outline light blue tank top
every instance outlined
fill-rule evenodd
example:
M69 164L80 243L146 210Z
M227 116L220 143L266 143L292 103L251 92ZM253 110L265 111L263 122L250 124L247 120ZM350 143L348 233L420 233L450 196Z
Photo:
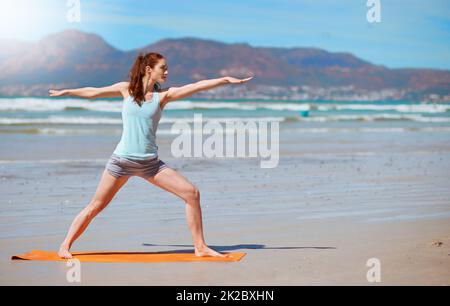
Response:
M123 129L121 139L114 151L113 154L126 158L143 160L150 159L157 157L158 146L156 144L156 133L158 124L161 117L160 101L158 92L153 92L152 99L151 101L143 101L142 108L135 102L133 97L130 96L123 100L122 115Z

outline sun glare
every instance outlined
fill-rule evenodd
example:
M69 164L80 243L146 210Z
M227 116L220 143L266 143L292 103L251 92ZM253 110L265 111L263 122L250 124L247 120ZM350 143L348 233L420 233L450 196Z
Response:
M12 0L2 0L0 3L0 39L11 39L28 40L34 38L40 30L48 27L50 13L52 8L47 1Z

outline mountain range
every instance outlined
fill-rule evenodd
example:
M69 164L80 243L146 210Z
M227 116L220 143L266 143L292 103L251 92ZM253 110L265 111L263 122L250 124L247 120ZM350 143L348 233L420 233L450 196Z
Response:
M254 79L244 86L245 90L229 87L225 90L213 90L198 95L199 97L232 98L240 97L257 98L281 96L285 98L328 99L338 98L363 100L394 99L450 101L450 70L408 68L392 69L363 60L350 53L338 52L329 52L323 49L298 47L294 48L255 47L245 43L229 44L217 41L188 37L176 39L164 39L137 49L125 51L114 48L98 35L71 29L48 35L35 43L27 43L16 41L0 41L0 96L20 95L46 96L49 88L59 88L93 86L104 86L127 79L129 70L136 56L141 52L159 52L166 57L169 68L169 78L166 86L178 86L199 80L224 76L244 77L254 75Z

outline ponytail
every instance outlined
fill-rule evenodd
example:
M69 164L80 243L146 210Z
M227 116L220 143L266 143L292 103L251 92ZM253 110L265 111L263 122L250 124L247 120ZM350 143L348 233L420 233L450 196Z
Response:
M141 107L145 97L144 87L142 83L142 80L145 75L145 67L149 65L152 69L160 59L164 58L161 54L150 52L152 53L142 54L142 53L138 55L129 73L130 82L128 90L130 95L133 96L134 99ZM160 84L155 83L153 90L157 92L160 88Z

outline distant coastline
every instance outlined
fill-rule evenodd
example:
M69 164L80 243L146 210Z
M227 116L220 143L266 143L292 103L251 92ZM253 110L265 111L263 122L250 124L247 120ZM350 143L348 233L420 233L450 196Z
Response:
M253 75L252 83L237 87L226 86L200 93L194 97L212 99L263 99L319 101L319 100L372 101L389 100L393 101L438 102L450 102L450 70L421 68L398 68L392 69L382 65L373 64L347 52L330 52L322 49L301 47L286 48L255 47L248 44L228 44L217 41L193 38L164 39L135 50L122 51L113 47L98 35L75 30L67 30L48 35L36 43L24 44L13 50L9 50L10 43L0 41L0 96L47 96L48 89L73 88L89 86L100 87L126 80L131 64L139 52L159 52L169 60L169 78L166 87L183 85L205 79L227 76L243 77Z
M413 93L406 94L399 90L359 91L342 91L340 95L332 94L336 88L315 88L306 92L300 89L302 85L295 88L278 86L267 86L257 85L250 88L236 88L230 87L214 89L193 95L189 100L208 100L212 101L217 100L225 101L242 100L263 101L280 100L285 101L306 102L310 101L319 102L326 102L330 101L337 102L343 101L354 102L375 102L392 101L399 102L404 101L426 103L450 103L450 95L426 94L421 95ZM50 86L44 86L40 87L34 87L29 90L21 91L21 88L8 87L0 87L0 98L20 98L24 97L35 98L44 98L48 97L48 89L53 88L70 88L72 87ZM120 98L111 98L106 100L120 100Z

